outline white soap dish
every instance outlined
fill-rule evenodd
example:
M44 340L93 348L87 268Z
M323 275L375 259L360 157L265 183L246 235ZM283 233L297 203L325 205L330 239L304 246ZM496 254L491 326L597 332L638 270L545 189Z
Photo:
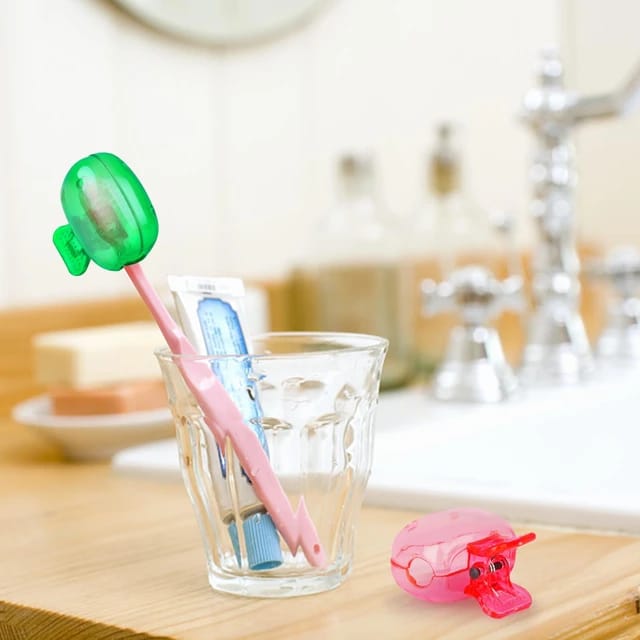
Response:
M46 396L38 396L16 405L11 415L15 421L31 428L60 447L69 459L79 461L89 461L108 460L118 451L135 445L170 437L174 434L173 420L168 407L153 410L118 414L83 416L61 416L52 414L50 399Z

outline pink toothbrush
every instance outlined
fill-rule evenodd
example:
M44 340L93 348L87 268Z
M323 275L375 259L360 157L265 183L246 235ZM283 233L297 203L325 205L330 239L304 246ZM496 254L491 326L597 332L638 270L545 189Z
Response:
M139 262L149 253L157 237L158 225L155 211L141 183L125 163L112 154L100 153L83 158L72 167L65 178L62 189L62 205L69 223L55 230L53 240L69 271L76 276L85 272L91 259L101 267L111 270L124 269L151 313L172 352L181 355L196 355L195 349L170 315L146 277ZM240 412L206 362L188 358L178 358L178 366L188 387L201 408L206 423L222 451L228 437L243 468L251 479L255 493L263 503L293 555L301 548L311 566L325 567L326 558L316 530L302 498L294 511L256 435L245 423Z

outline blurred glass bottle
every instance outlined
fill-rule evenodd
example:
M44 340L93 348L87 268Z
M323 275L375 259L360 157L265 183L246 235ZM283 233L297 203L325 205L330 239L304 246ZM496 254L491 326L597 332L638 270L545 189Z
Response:
M321 221L313 236L313 261L316 267L316 285L318 324L321 329L375 334L386 337L390 343L382 375L382 387L387 388L403 385L410 375L409 350L411 331L407 300L408 290L404 263L400 253L401 233L398 225L382 206L376 192L374 164L370 154L355 153L342 156L337 163L337 201Z
M495 251L502 248L501 241L488 211L479 206L469 195L463 185L461 154L456 145L454 128L449 122L438 125L436 145L428 160L425 183L419 204L410 222L408 238L411 256L419 258L429 256L435 259L439 278L446 278L454 269L471 264L481 264L496 271L497 263Z
M412 309L416 319L415 351L416 367L421 373L430 373L443 355L450 331L457 322L454 312L427 319L421 315L420 283L426 278L441 281L447 279L455 269L472 264L488 267L498 278L505 275L505 245L491 215L470 197L464 185L461 154L458 147L456 131L451 123L443 123L437 126L435 147L428 157L418 204L409 218L406 230L406 246L411 259Z

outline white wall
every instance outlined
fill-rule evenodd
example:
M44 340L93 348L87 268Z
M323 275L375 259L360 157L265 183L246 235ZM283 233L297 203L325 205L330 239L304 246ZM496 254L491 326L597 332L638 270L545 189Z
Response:
M147 29L101 0L23 0L0 3L0 145L3 165L0 186L0 301L13 305L129 290L124 276L92 268L79 280L67 275L50 242L51 231L64 221L57 197L67 167L79 157L97 150L111 150L127 160L148 188L160 218L161 236L146 265L154 280L162 283L168 273L236 273L267 278L285 273L318 215L331 203L332 162L337 152L353 144L377 151L386 198L394 210L403 213L410 209L421 185L424 155L432 140L433 125L444 117L464 123L469 186L483 204L516 208L526 218L529 136L515 117L522 95L531 83L536 54L541 45L558 40L563 0L335 0L309 25L276 41L251 48L222 51L184 44ZM603 85L624 69L603 69ZM594 12L599 0L588 0Z

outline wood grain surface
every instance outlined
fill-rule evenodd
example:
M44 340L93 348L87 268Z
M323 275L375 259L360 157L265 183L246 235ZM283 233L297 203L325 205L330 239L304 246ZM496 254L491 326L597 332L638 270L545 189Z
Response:
M525 525L516 528L521 532L534 527L539 539L519 552L513 578L532 592L535 605L529 610L499 621L486 618L474 601L437 606L413 599L395 586L389 570L389 545L399 529L419 513L364 508L358 529L355 567L344 585L332 592L288 600L254 600L214 593L207 583L204 557L195 520L185 490L180 484L116 475L105 465L64 464L57 448L7 418L0 418L0 640L112 640L146 638L186 640L238 640L242 638L321 640L337 639L540 640L640 640L640 538L552 529ZM40 310L8 312L0 316L0 345L4 350L0 364L0 410L7 412L13 397L34 393L27 362L29 338L35 331L144 318L146 312L134 301L87 306L70 314L68 306L54 311L45 324Z
M42 611L55 614L47 635L26 637L62 639L86 636L87 622L96 623L96 637L103 624L113 628L109 639L136 638L138 634L187 640L258 638L273 640L282 638L321 639L377 638L463 640L539 639L572 640L640 638L640 619L636 603L640 581L640 538L600 535L536 527L540 539L520 551L513 578L533 592L533 609L500 621L486 618L473 600L442 606L414 600L395 586L389 571L389 546L397 530L417 515L410 512L365 508L359 525L355 569L344 585L333 592L289 600L254 600L214 593L207 584L204 558L196 525L186 494L181 484L115 475L104 465L70 465L33 459L30 465L5 463L0 468L0 546L2 553L0 592L2 619L20 620L24 629L43 620ZM5 422L3 432L15 450L24 450L23 428Z

